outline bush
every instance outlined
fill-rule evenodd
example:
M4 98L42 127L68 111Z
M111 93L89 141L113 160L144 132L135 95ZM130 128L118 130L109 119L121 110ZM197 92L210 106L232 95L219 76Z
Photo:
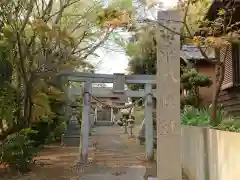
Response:
M65 121L61 121L56 127L54 130L54 140L56 141L60 141L61 139L62 134L63 134L67 127L67 123Z
M227 131L234 132L240 132L240 124L239 120L230 119L222 121L222 123L215 127L215 129Z
M181 114L181 118L182 124L186 125L201 126L206 126L210 124L211 122L211 118L208 110L206 109L197 109L192 107L188 107L184 109Z
M201 108L197 109L192 107L188 107L183 110L181 114L181 120L182 124L186 125L199 126L207 126L215 129L233 132L240 132L240 122L239 120L235 120L232 118L227 118L224 116L224 112L222 108L220 107L218 107L217 112L217 117L215 122L213 122L211 121L211 117L209 109L205 108Z
M35 142L35 146L38 146L39 147L45 144L46 141L50 135L51 132L49 122L45 121L41 121L36 123L35 123L32 128L32 130L34 130L38 133L30 134L29 133L29 138Z
M7 137L5 141L1 144L1 148L0 155L1 156L0 163L5 164L7 164L9 168L16 170L20 172L25 172L29 171L31 166L34 162L32 157L35 157L39 151L39 150L35 145L34 141L30 140L29 137L30 134L36 134L37 132L33 130L29 129L24 129L18 133L13 134Z

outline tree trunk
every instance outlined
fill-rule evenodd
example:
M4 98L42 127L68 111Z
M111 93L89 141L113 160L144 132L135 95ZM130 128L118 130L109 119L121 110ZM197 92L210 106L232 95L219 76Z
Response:
M22 107L21 98L21 88L22 90L21 85L22 85L21 80L20 72L17 72L17 84L16 99L17 108L16 111L16 124L20 124L21 122L20 123L21 117L21 111Z
M32 104L33 106L31 95L32 90L30 89L32 88L31 85L32 82L30 80L27 84L26 82L25 92L24 103L24 120L25 124L29 125L31 124L32 110Z
M23 121L26 125L28 122L28 118L27 120L28 116L28 108L29 110L28 105L29 107L28 93L27 87L26 85L24 92L24 104L23 105L24 113L23 117L24 117Z
M216 70L218 71L219 69L219 78L217 78L216 83L216 87L213 95L212 102L211 112L212 124L215 125L217 125L221 122L218 122L217 117L217 107L218 99L221 89L222 84L224 79L225 69L225 60L224 62L216 66Z
M219 72L219 77L216 77L216 85L215 90L213 94L212 100L211 117L212 123L213 125L217 125L222 122L218 122L217 115L217 109L218 99L221 89L222 84L224 80L225 72L225 64L227 56L229 49L230 46L228 45L226 48L225 46L225 50L223 59L221 61L220 53L221 49L219 48L216 49L216 57L219 63L216 66L216 72L220 71Z

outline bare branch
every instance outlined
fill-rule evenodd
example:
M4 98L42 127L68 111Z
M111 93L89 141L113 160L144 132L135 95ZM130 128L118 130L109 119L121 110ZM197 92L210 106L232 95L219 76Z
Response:
M83 33L82 37L81 37L76 45L75 49L74 47L73 49L71 53L72 54L76 54L74 53L77 48L80 44L81 42L82 44L82 42L86 36L87 35L87 31L85 30Z
M81 58L81 59L85 59L90 55L97 49L108 39L110 35L113 31L115 29L110 29L112 30L107 31L103 39L96 44L97 45L92 46L92 48L82 57Z
M64 11L67 7L69 7L74 4L79 2L79 0L74 0L76 1L69 2L62 6L59 10L54 13L50 15L49 16L46 20L48 21L49 20L53 17ZM58 16L55 21L55 24L57 24L59 20L56 20L60 17Z
M174 34L180 35L182 38L182 36L185 38L189 38L190 39L192 38L188 36L184 36L179 32L177 32L174 30L168 27L161 23L161 22L149 19L144 19L141 21L148 23L152 23L157 24L162 27ZM167 21L169 20L164 20Z
M177 32L174 30L168 27L161 23L161 22L148 19L143 20L146 22L151 22L156 23L160 26L166 29L172 33L175 34L180 35L180 37L193 40L194 37L191 32L186 21L187 21L187 17L190 3L191 3L191 0L189 0L187 4L187 8L186 8L183 21L178 21L162 19L159 18L159 20L164 21L170 22L169 21L178 23L182 23L184 26L188 34L187 36L182 34L181 32ZM208 62L213 63L215 63L209 58L200 45L197 46L199 50L202 55Z
M43 18L47 15L48 16L50 16L52 10L53 4L53 0L49 0L49 1L45 9L43 7L43 12L42 10L43 14L42 16ZM47 19L46 21L48 21Z
M62 0L58 1L60 2L60 9L58 14L57 15L57 16L55 20L55 24L59 24L58 23L60 20L62 16L62 14L64 10L64 8L65 6L66 5L67 6L70 1L71 0L67 0L67 2L65 5L64 5L63 6Z
M183 22L187 23L185 22L187 22L187 18L190 4L191 4L191 0L188 0L187 5L183 19Z
M24 18L23 24L20 31L21 34L24 30L26 26L29 21L29 19L33 11L34 4L34 0L30 0L30 4L29 2L27 9L28 7L28 9L25 19Z

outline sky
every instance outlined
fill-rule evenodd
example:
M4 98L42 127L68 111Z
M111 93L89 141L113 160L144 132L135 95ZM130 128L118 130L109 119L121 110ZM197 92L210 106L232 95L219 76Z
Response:
M127 73L128 59L128 58L125 54L123 49L120 48L122 47L116 47L112 48L115 50L112 50L109 48L106 47L101 49L97 52L100 56L97 58L95 63L97 64L96 71L96 73L110 74L117 73ZM178 0L160 0L163 4L164 8L168 8L173 6L176 2ZM126 34L123 34L123 36L126 36Z

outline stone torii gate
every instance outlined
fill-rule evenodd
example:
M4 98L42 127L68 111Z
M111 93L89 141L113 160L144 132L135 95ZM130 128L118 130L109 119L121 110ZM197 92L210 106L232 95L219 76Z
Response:
M91 125L89 117L90 109L90 93L97 98L102 96L107 97L111 95L107 93L113 93L128 97L146 97L145 102L145 122L146 126L145 130L146 148L146 156L148 160L153 159L153 121L152 114L153 110L152 97L155 97L155 92L152 88L152 84L155 84L155 76L151 75L133 75L115 74L111 75L107 74L98 74L78 72L66 71L61 73L61 76L67 77L67 81L78 82L84 82L84 87L81 92L77 92L83 95L83 108L82 121L84 125L82 131L82 159L85 163L87 161L88 153L88 139L90 127ZM112 92L107 91L98 91L97 88L92 88L92 83L113 83ZM137 91L125 90L125 84L145 84L145 89Z
M145 93L151 91L151 84L156 83L158 91L156 92L157 102L157 177L158 180L182 180L181 149L181 132L180 109L180 33L181 19L180 12L173 10L170 11L163 11L158 13L158 18L159 24L157 34L157 73L156 77L143 75L139 76L134 75L132 76L101 75L93 74L93 75L78 73L65 73L64 75L68 76L69 80L86 82L85 87L84 85L85 92L89 92L90 86L90 82L108 83L112 83L114 78L117 82L122 81L117 78L123 79L126 84L136 83L145 84ZM145 117L149 121L146 121L146 136L147 152L152 156L153 139L152 122L152 115L150 106L152 97L149 96L146 103L149 107L148 112ZM87 114L89 110L89 104L87 104L90 95L85 94L84 99L86 106L84 109L84 121L88 123L88 118ZM116 83L113 89L117 92L119 89L122 93L124 88L124 83L121 83L119 88ZM85 149L88 144L87 135L85 135ZM87 148L84 152L84 157L87 158ZM88 128L84 128L86 134L88 134Z

